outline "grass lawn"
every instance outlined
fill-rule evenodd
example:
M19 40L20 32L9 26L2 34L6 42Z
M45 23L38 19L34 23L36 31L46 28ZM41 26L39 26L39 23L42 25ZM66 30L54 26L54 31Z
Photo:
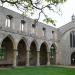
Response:
M71 68L66 68L54 67L51 66L47 67L28 67L22 68L10 69L6 69L4 70L5 69L0 69L0 75L75 75L75 69Z

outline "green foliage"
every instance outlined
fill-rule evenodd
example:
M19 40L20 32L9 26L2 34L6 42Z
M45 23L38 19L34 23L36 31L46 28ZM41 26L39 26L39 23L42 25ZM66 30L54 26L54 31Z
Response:
M66 1L67 0L46 0L47 2L54 3L58 3L56 4L61 3L62 3Z
M28 15L31 14L31 16L34 16L38 12L39 14L37 14L38 16L36 19L38 19L39 21L41 14L43 14L46 17L42 20L45 21L46 23L51 23L51 24L55 25L55 21L51 17L49 17L49 15L47 13L45 13L46 8L48 8L49 12L51 13L51 11L53 11L53 13L57 13L60 12L59 9L57 9L57 5L59 5L60 3L64 3L66 0L0 0L2 2L2 4L6 3L6 2L9 3L10 5L16 6L20 11L23 12L25 15ZM56 10L58 10L56 11ZM38 11L36 12L36 11ZM47 15L47 16L46 16ZM48 17L47 17L48 16Z
M0 50L0 60L3 60L5 57L5 48L1 47Z
M46 18L42 21L44 21L49 24L50 23L54 25L55 27L55 20L53 20L50 18Z

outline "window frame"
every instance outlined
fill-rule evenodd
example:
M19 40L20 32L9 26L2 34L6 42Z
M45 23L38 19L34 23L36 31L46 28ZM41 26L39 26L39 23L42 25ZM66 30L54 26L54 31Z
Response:
M32 32L31 30L32 34L35 34L35 30L36 26L35 24L32 24Z
M71 48L75 48L75 31L71 31L70 34L70 46Z
M20 31L24 32L22 31L24 31L25 21L23 20L21 20L20 27Z
M42 30L43 30L43 36L47 35L46 34L46 28L44 26Z
M6 19L5 26L6 27L10 28L11 26L11 22L13 17L10 15L6 15Z

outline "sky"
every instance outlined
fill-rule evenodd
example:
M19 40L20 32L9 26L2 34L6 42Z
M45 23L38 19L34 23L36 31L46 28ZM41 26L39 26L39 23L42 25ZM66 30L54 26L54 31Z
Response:
M59 27L66 24L67 23L71 21L71 18L74 13L75 16L75 0L67 0L67 2L65 2L62 6L61 4L62 16L58 16L57 19L58 22L56 23L57 27Z
M56 28L60 27L71 21L71 18L74 13L75 16L75 0L67 0L64 4L60 5L61 11L62 11L62 15L55 14L54 16L54 14L50 14L52 17L53 18L56 20ZM14 10L14 8L7 5L4 5L10 9ZM18 12L16 9L15 10Z

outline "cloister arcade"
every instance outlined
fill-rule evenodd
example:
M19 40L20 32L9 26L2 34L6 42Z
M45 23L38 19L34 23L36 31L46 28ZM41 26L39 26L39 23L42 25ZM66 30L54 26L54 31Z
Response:
M5 64L15 67L16 66L35 66L46 65L50 65L50 49L49 49L51 45L50 45L48 41L42 40L39 41L32 38L30 42L29 39L27 41L25 37L20 38L22 39L13 38L13 36L11 35L7 35L6 37L1 40L1 47L0 51L2 52L2 56L0 56L1 62L0 60L0 65Z

